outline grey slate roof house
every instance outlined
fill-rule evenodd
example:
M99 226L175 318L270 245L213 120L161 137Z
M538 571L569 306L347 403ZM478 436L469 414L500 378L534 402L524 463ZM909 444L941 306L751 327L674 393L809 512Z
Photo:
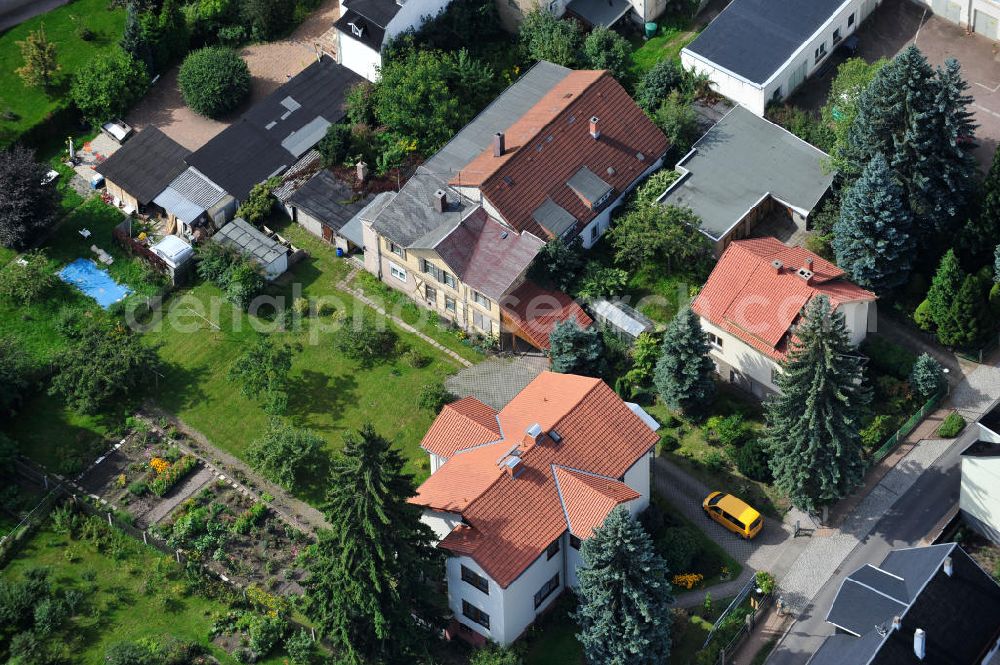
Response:
M136 211L149 204L168 186L171 181L187 168L185 161L189 151L155 127L149 127L137 134L103 162L95 167L95 171L104 176L107 189L122 206Z
M246 112L243 116L187 158L187 163L237 200L243 201L253 186L282 173L310 151L324 135L329 125L339 123L345 116L345 97L350 88L363 80L356 74L325 56L310 65Z
M698 37L681 51L681 61L684 67L707 75L718 92L763 117L767 103L785 99L810 75L822 67L833 50L852 34L877 5L880 0L807 0L792 2L785 0L733 0Z
M777 125L756 116L741 106L736 106L698 141L675 168L681 175L659 199L660 204L690 207L701 220L701 230L714 244L717 258L730 242L748 237L757 225L765 219L772 219L790 235L797 229L807 229L810 214L828 191L834 174L825 171L826 154Z
M809 661L809 665L988 665L1000 650L1000 587L957 543L892 550L878 566L866 565L845 579L828 613L827 621L837 628L837 633L826 640Z
M362 244L342 234L343 228L372 200L372 196L358 199L350 186L337 178L328 169L321 169L286 199L285 204L286 209L293 220L315 235L334 244L346 253L352 245L358 246Z

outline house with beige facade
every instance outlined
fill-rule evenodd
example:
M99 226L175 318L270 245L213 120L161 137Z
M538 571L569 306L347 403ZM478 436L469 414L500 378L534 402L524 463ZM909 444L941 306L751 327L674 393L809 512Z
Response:
M852 345L858 346L875 327L876 295L850 282L840 268L804 248L787 246L773 237L731 242L690 307L698 316L710 343L710 355L721 378L762 399L778 391L776 379L795 339L794 329L807 305L813 298L822 295L829 299L831 306L843 314Z
M556 322L572 316L585 326L591 319L564 295L527 283L526 270L540 247L551 239L579 240L588 248L609 228L611 213L641 180L659 167L670 144L607 71L575 71L543 61L531 68L416 171L406 184L378 209L368 211L362 221L365 266L372 274L470 332L510 335L537 348L547 348L547 333Z
M424 508L422 520L434 531L438 547L447 553L444 573L452 619L448 633L478 643L489 640L506 646L518 638L567 589L576 587L581 546L616 506L624 505L634 517L650 504L651 460L659 425L637 405L626 403L600 379L544 371L499 411L470 396L444 407L420 444L430 455L432 474L409 501Z

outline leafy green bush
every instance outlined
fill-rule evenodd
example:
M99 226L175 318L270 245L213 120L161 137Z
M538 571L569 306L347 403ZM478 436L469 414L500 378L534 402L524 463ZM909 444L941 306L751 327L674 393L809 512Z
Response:
M352 129L350 125L342 123L329 125L325 134L316 147L321 156L323 167L338 166L344 164L350 152Z
M655 172L651 175L637 187L635 199L639 203L653 203L681 176L678 172L672 169L665 168Z
M751 438L742 445L734 448L732 460L739 472L746 477L759 482L770 483L773 479L769 463L769 456L761 440L756 438Z
M643 77L636 88L635 101L646 112L651 113L656 110L669 93L682 87L685 81L685 73L679 62L671 58L662 58Z
M441 410L443 406L455 400L455 396L446 389L443 384L438 383L436 384L427 384L422 387L418 397L418 405L422 408L427 409L435 413Z
M13 261L0 270L0 296L12 302L25 303L34 303L39 301L51 290L55 283L55 277L50 268L48 258L39 250L24 253L18 261Z
M680 446L680 442L677 437L670 434L662 434L660 441L660 452L672 452L677 450Z
M675 574L679 574L689 572L695 558L701 551L701 540L700 535L693 531L693 527L685 526L675 526L664 529L657 541L657 548L663 557L669 570Z
M933 332L935 327L934 321L931 315L931 306L928 300L924 299L918 306L914 312L913 317L914 322L918 327L927 332Z
M271 425L263 437L253 441L246 452L246 457L255 470L287 490L305 482L326 459L323 453L324 440L311 430L295 427L281 421Z
M861 346L861 351L870 359L872 367L880 372L891 375L901 380L908 379L917 355L881 336L868 336Z
M895 419L888 415L881 414L875 416L870 423L861 430L860 433L862 444L867 450L876 450L885 442L895 429Z
M398 348L398 336L392 329L377 326L371 320L365 319L359 323L349 322L334 334L334 347L349 358L359 361L364 365L370 365L378 361L384 361L392 358L396 355Z
M279 186L281 179L278 175L256 185L250 191L245 201L242 202L235 215L254 225L259 227L270 213L276 200L272 194L272 190Z
M267 504L260 502L256 502L248 509L236 517L232 525L232 531L237 534L248 534L252 527L256 526L263 520L267 513L268 509Z
M309 633L305 629L301 629L286 637L284 644L284 648L290 659L294 665L313 665L317 659L317 649Z
M616 296L621 294L626 288L629 277L628 272L622 269L608 266L604 266L595 261L589 261L579 281L576 291L577 298L592 299Z
M512 649L491 644L491 645L475 651L468 665L522 665L523 661L520 655Z
M956 412L951 412L944 420L939 427L937 433L942 438L954 438L965 428L966 422L963 416Z
M726 465L726 460L720 452L716 450L712 450L704 457L703 462L705 466L710 472L717 473L723 470Z
M178 83L186 104L197 113L212 118L219 118L237 107L249 96L251 79L248 66L235 50L219 46L209 46L190 53L185 59L178 74Z
M144 64L134 60L119 48L96 56L75 73L70 92L73 101L87 119L95 125L122 117L146 92L149 86L149 77Z
M697 115L688 99L677 90L670 92L661 103L654 116L653 120L666 136L677 153L681 155L686 154L691 147L699 137L701 131Z
M750 431L748 426L744 421L742 414L736 413L725 417L715 416L708 419L705 426L709 440L715 441L725 446L740 446L748 438Z

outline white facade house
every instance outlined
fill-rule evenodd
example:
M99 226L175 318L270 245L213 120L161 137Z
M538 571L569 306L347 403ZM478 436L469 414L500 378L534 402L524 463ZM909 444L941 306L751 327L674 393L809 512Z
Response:
M1000 4L992 0L915 0L920 4L927 7L937 15L960 26L993 40L1000 40Z
M681 51L681 61L684 67L708 76L716 91L762 117L767 104L785 99L809 76L824 66L828 57L873 11L879 0L819 0L791 3L780 0L733 0L694 41Z
M969 443L961 458L961 482L959 506L963 519L978 532L1000 546L1000 405L994 405L991 411L984 415L979 422L967 429L962 435Z
M343 6L341 17L335 22L337 41L337 55L339 63L372 82L377 81L382 63L382 51L387 43L405 31L419 28L428 17L433 17L446 8L451 0L348 0Z
M786 246L773 237L733 241L725 251L692 306L692 310L699 316L710 345L710 355L721 378L763 399L778 390L776 378L791 347L795 325L808 302L818 296L826 296L834 307L844 315L851 343L859 346L874 327L876 295L848 281L839 267L802 248Z
M545 372L533 381L499 412L471 397L445 406L421 444L431 457L432 476L421 485L411 502L424 507L423 521L431 527L440 548L448 552L445 570L454 635L507 645L517 639L567 588L576 587L581 545L617 505L625 506L634 518L650 504L651 459L658 424L637 405L625 403L599 379Z

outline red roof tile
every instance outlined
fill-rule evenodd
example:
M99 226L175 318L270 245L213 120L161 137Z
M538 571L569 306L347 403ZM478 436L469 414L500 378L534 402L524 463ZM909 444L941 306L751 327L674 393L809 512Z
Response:
M556 324L571 319L576 320L581 328L588 328L594 320L574 301L563 292L544 289L530 280L526 280L515 290L500 300L502 322L507 328L539 349L546 350L550 347L549 337Z
M460 449L495 441L500 438L500 429L496 419L496 411L473 397L466 397L445 406L425 435L420 445L425 451L439 456L450 457Z
M602 522L613 506L636 497L617 480L656 444L658 437L604 382L593 378L544 372L503 408L498 416L505 441L456 454L422 485L411 502L431 508L459 511L465 524L455 529L439 545L448 551L472 557L500 586L507 587L557 538L568 529L567 512L571 510L571 524L583 534ZM546 435L533 445L524 445L524 431L537 422L545 433L558 432L559 443ZM513 447L520 447L521 463L511 475L498 464ZM569 502L564 509L566 494L561 499L556 484L557 472L561 483L569 483Z
M844 272L835 265L800 247L788 247L773 237L735 241L727 247L692 306L694 312L772 358L783 359L787 352L789 330L808 302L817 295L826 295L834 308L845 302L876 300L875 294L856 285L844 278ZM801 269L811 270L814 276L808 281L797 273ZM778 260L782 265L780 271L772 264Z
M641 495L622 482L561 467L554 467L554 472L566 517L571 533L581 539L589 538L595 528L601 525L606 517L615 506L640 497Z
M573 71L558 83L533 107L505 131L505 154L495 158L491 145L454 177L451 184L466 187L478 187L507 223L545 239L553 236L533 219L533 213L549 197L576 218L578 231L597 215L566 183L583 167L587 167L620 194L668 150L669 144L666 137L634 102L608 71ZM600 138L595 140L590 133L589 122L592 115L599 118Z

